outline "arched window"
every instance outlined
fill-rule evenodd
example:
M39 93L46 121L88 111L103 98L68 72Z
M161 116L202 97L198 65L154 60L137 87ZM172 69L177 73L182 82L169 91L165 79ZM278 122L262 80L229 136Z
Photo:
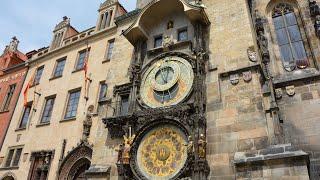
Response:
M293 71L297 67L301 69L306 68L309 64L306 52L301 34L298 23L297 19L297 15L295 14L294 9L290 4L284 3L279 3L273 10L272 17L278 44L279 46L281 57L284 67L288 71Z

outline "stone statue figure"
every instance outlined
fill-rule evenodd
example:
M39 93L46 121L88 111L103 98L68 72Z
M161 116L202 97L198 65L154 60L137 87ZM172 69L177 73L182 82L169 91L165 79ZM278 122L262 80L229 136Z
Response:
M118 151L118 157L117 162L119 163L120 162L121 163L122 162L123 152L124 149L123 144L120 144L117 150L116 148L117 153Z
M263 56L263 61L268 61L269 59L268 41L268 39L267 39L262 31L259 31L258 38L259 45L261 52L262 58Z
M94 107L93 105L90 105L87 110L86 118L83 122L83 135L82 140L86 142L87 142L90 134L92 123L92 119Z
M317 15L315 19L315 24L314 25L316 33L317 36L320 37L320 15Z
M184 145L187 146L187 151L188 155L189 155L193 154L194 150L194 144L192 143L194 143L192 138L190 135L188 138L188 143Z
M199 147L198 151L200 152L198 152L199 158L206 158L206 144L207 144L204 134L201 134L198 141L198 149Z
M124 146L122 156L123 164L129 164L130 162L130 152L133 141L135 137L135 135L131 136L132 137L128 137L125 135L123 136L124 140Z
M163 44L162 44L164 48L164 49L168 49L170 45L171 46L173 44L173 40L171 36L167 35L165 35L163 39Z

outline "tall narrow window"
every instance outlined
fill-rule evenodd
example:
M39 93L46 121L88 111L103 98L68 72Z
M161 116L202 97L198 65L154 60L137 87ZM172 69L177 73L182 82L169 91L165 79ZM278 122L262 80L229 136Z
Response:
M6 96L5 99L4 103L2 107L2 111L7 111L9 110L9 106L15 90L16 84L12 84L14 85L10 85Z
M281 57L284 67L288 71L293 71L296 67L301 68L305 68L309 65L306 53L301 34L298 24L296 15L292 6L288 4L284 3L280 3L274 8L272 16L278 43L280 49Z
M26 107L24 109L21 121L20 120L19 128L21 129L26 128L29 118L31 111L32 103L28 103Z
M62 58L64 59L57 60L55 70L53 76L54 77L58 77L62 76L63 72L65 66L66 58Z
M160 36L156 36L154 39L154 48L161 47L162 45L163 38L161 34Z
M80 97L80 90L76 90L78 91L73 91L69 93L69 97L66 109L65 118L66 119L68 119L76 117L77 110Z
M78 57L78 59L76 65L75 70L79 70L83 69L84 65L87 55L88 51L86 50L82 50L84 51L80 51Z
M120 109L120 115L126 115L128 114L129 106L129 95L123 95L121 96Z
M54 106L55 98L56 97L49 97L51 98L47 98L45 104L42 115L40 123L42 124L49 123L52 115L52 111Z
M100 84L99 98L99 102L105 100L106 99L107 91L107 87L108 87L106 83L104 82L103 82L101 83Z
M8 154L7 157L5 165L5 167L10 167L11 165L12 160L14 153L14 149L10 149Z
M106 55L106 60L110 60L112 57L113 50L114 48L114 39L110 40L108 42L108 47Z
M22 148L18 148L18 150L17 148L15 154L12 164L12 166L16 167L14 166L18 166L20 159L22 151Z
M21 147L18 147L14 148L10 148L8 153L7 156L4 166L5 167L17 167L19 164L20 158L22 153L22 149Z
M39 84L41 78L44 68L44 66L41 66L43 67L39 67L36 71L36 74L33 81L33 85L35 85Z

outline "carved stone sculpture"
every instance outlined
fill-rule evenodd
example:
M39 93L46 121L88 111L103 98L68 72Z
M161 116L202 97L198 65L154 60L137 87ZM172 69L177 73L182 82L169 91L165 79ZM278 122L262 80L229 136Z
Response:
M198 152L199 158L206 158L206 146L207 142L206 142L204 134L201 134L198 141L198 149L199 147L198 151L200 152Z
M234 74L230 75L230 81L232 85L237 85L239 82L239 75L237 74Z
M257 62L257 53L255 51L253 46L252 46L248 48L247 51L248 56L249 60L253 62Z
M295 87L293 84L292 86L288 86L286 87L286 91L289 96L294 96L295 94Z
M244 81L246 82L250 82L252 79L252 75L251 71L246 71L242 73Z
M282 89L281 88L277 88L276 90L275 88L275 95L276 99L281 99L282 97Z

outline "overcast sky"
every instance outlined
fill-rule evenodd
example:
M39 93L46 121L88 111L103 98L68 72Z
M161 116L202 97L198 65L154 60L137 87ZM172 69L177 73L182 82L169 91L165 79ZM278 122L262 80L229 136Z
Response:
M12 36L16 36L20 41L19 50L25 53L35 49L50 45L52 36L52 32L56 24L61 21L63 16L67 16L71 18L71 24L79 31L81 31L89 28L95 26L98 16L97 11L100 4L105 0L33 0L1 0L0 23L0 53L1 55L6 45L10 42ZM135 9L136 4L136 0L119 0L124 7L129 11Z

